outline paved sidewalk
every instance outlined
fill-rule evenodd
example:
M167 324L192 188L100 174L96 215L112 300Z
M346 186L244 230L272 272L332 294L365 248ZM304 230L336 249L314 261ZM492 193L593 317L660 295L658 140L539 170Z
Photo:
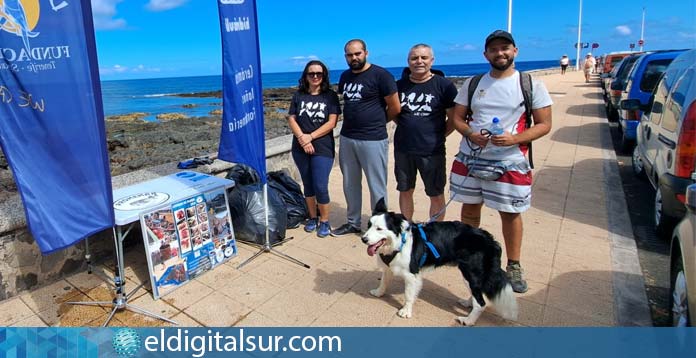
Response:
M564 76L553 74L542 77L554 100L552 133L534 144L535 169L532 208L523 216L525 224L522 260L529 286L529 292L517 296L520 309L518 321L505 321L491 308L477 322L477 326L650 326L651 322L644 286L598 83L585 84L581 72L569 72ZM402 280L395 279L384 298L373 298L367 291L377 286L380 274L357 236L319 238L300 229L287 231L295 238L277 249L310 265L310 270L270 253L265 253L241 269L235 267L256 252L256 248L241 243L238 257L189 283L156 302L149 291L141 289L128 301L133 305L166 316L185 326L458 326L454 317L468 312L455 302L469 293L457 268L443 268L427 274L411 320L395 315L404 300ZM107 308L66 305L66 301L112 300L107 285L94 275L79 273L48 286L0 302L0 326L101 326L108 314ZM146 259L141 246L126 252L127 290L147 279ZM336 226L345 222L345 207L340 170L336 166L330 180L332 207L331 223ZM110 323L115 326L157 326L162 322L121 310ZM496 212L484 208L482 226L502 242L500 220ZM419 181L416 191L415 220L427 220L429 202ZM390 208L398 209L398 198L393 175L393 160L389 160L389 194ZM461 136L456 133L448 138L448 156L456 154ZM446 215L446 220L458 220L460 206L453 202ZM363 212L368 213L369 195L364 183ZM104 266L100 268L109 277L113 276Z

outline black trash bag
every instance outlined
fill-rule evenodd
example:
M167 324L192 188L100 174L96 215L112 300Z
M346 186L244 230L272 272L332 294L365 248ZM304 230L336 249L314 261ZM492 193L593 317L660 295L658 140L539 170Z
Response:
M296 228L308 218L309 214L306 202L300 185L296 182L284 171L274 171L267 174L268 187L276 190L286 205L287 213L287 228L290 229Z
M265 241L266 230L263 188L262 184L258 183L257 184L236 186L232 189L228 190L228 198L231 216L236 239L242 241L251 242L263 245ZM287 223L287 217L285 214L285 203L274 189L268 187L268 211L269 243L273 244L285 238Z
M255 184L260 182L260 177L256 170L244 164L236 164L228 173L226 177L227 179L231 179L235 181L235 185L238 186L248 185Z

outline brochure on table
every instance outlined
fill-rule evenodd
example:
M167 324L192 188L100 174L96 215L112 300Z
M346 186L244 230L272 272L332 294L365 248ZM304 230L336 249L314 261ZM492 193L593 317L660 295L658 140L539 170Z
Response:
M140 217L154 299L157 299L169 293L194 278L212 269L237 255L237 248L231 221L225 188L221 187L199 194L141 213Z

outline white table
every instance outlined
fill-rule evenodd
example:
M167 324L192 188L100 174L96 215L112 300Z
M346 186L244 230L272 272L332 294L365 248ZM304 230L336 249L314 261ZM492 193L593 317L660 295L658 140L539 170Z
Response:
M123 241L133 227L135 223L140 221L140 214L144 211L182 200L214 189L223 188L229 188L235 185L234 181L196 172L183 171L166 176L117 189L113 192L115 220L114 237L116 252L117 271L115 275L113 286L115 286L116 296L113 301L91 302L68 302L72 304L106 306L114 306L112 311L102 326L105 327L113 317L116 311L125 309L176 324L176 322L127 303L128 299L145 283L140 285L127 295L125 291L125 276L123 248Z
M184 171L115 190L113 194L115 213L115 224L119 227L138 221L143 211L174 202L220 187L230 188L235 185L235 181L195 172Z

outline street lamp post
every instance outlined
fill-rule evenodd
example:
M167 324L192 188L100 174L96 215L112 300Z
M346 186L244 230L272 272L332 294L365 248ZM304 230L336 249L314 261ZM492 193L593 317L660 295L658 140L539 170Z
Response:
M511 33L512 31L512 0L508 0L508 17L507 32Z
M641 53L643 51L644 37L644 32L645 14L645 7L643 7L642 15L641 32L639 44Z
M580 66L580 54L582 45L581 42L581 33L582 11L582 0L579 0L579 11L578 30L578 34L576 46L577 46L576 61L576 71L579 70Z

